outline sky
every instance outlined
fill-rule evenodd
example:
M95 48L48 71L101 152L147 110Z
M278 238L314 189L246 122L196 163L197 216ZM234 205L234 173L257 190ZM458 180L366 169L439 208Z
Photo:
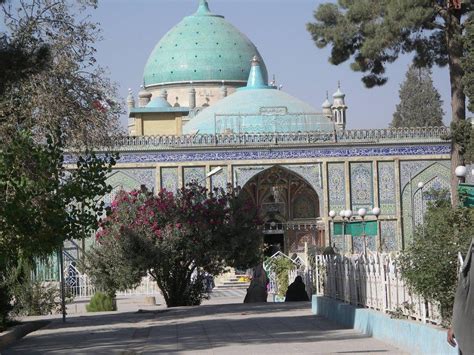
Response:
M257 46L267 66L269 77L275 76L278 84L282 84L284 91L312 105L317 111L321 111L321 106L328 90L330 98L337 88L337 82L341 81L341 89L346 94L347 114L347 125L348 129L361 128L386 128L390 124L395 107L399 100L398 91L410 62L410 57L405 56L388 66L388 83L383 86L370 89L365 88L361 80L361 74L351 71L348 62L335 66L328 63L330 48L317 49L305 27L306 23L313 21L313 12L323 0L208 0L212 12L222 15L248 37ZM92 20L101 23L103 40L97 43L97 58L100 65L108 68L112 80L118 83L120 96L125 100L128 88L132 88L136 96L142 82L143 70L148 57L156 44L165 34L185 16L194 13L200 0L99 0L99 8L92 12ZM450 121L449 78L447 68L434 68L433 73L434 82L442 97L446 123ZM126 117L122 117L122 125L126 126Z

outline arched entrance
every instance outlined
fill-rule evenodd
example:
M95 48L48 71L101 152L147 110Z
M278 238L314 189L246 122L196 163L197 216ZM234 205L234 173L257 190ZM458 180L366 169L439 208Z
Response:
M259 208L260 216L264 223L262 230L264 237L264 242L267 246L266 255L271 255L279 250L290 255L304 252L305 244L309 246L314 245L322 247L324 243L324 225L320 219L320 202L319 197L315 190L304 178L289 170L280 166L273 166L259 173L249 180L242 188L243 197L250 200Z

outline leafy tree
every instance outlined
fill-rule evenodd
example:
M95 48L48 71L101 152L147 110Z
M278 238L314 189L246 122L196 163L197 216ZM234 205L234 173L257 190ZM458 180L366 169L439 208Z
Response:
M104 210L98 199L112 188L105 183L106 175L115 163L115 158L108 155L99 157L83 149L92 144L106 144L108 138L117 133L117 116L120 112L120 107L111 101L116 89L104 75L104 70L96 66L93 45L99 34L96 24L90 22L87 17L81 18L77 15L90 7L96 7L96 0L22 0L11 2L0 0L4 17L7 31L0 34L0 291L0 322L6 322L13 290L11 282L5 272L16 268L21 260L31 261L33 257L47 255L60 246L67 239L79 239L90 235L98 226L97 218L103 214ZM84 154L68 155L71 160L78 157L77 168L68 172L64 163L65 146L79 146ZM25 273L14 280L21 285L27 278Z
M465 44L465 54L462 63L463 68L464 72L463 82L465 89L465 93L469 101L468 110L474 113L474 15L472 12L468 19L465 23L466 32L464 46Z
M0 151L0 226L0 250L15 256L20 249L25 256L48 255L67 239L81 239L90 235L98 228L97 218L105 215L104 204L99 198L111 191L111 186L106 183L106 177L115 163L115 158L108 155L99 158L93 153L87 153L83 156L78 156L78 161L74 170L67 171L64 162L64 148L60 142L54 142L50 136L46 145L36 144L29 133L22 131L16 135L11 144Z
M12 133L19 127L35 132L39 140L46 135L60 128L63 140L67 145L86 146L107 144L111 138L119 133L118 117L122 110L121 106L115 102L116 88L105 75L105 70L96 64L94 43L100 38L98 25L90 21L88 15L80 16L90 7L96 7L96 0L19 0L13 5L8 3L2 6L7 30L0 42L0 78L9 79L3 82L3 95L0 95L0 140L7 145L11 141Z
M19 131L12 139L11 144L0 150L0 288L4 288L1 292L13 297L11 286L6 272L17 267L19 262L23 260L31 261L35 257L46 256L55 251L68 239L81 239L89 236L97 230L100 217L105 214L104 205L100 200L103 195L111 191L111 186L106 183L106 178L115 162L115 158L108 155L98 157L92 153L86 153L78 158L75 170L67 170L64 161L65 152L61 140L55 141L48 135L46 144L37 144L29 132ZM0 313L5 321L8 310L8 299L5 305L0 305ZM15 279L20 282L28 279L26 274Z
M465 95L462 81L464 72L461 62L465 52L464 44L466 19L472 15L473 5L471 0L362 0L358 1L348 0L338 0L337 4L327 3L320 5L314 14L316 22L307 24L307 28L319 49L331 44L332 48L330 62L336 65L353 58L351 69L364 73L362 80L367 87L386 84L387 78L385 72L386 65L395 61L401 54L414 53L413 63L418 67L448 66L451 88L452 121L456 123L465 121ZM452 158L452 172L462 161L457 142L453 141ZM451 181L453 193L453 206L457 200L456 188L457 180L453 173Z
M262 240L257 228L258 221L256 211L252 206L247 204L233 192L214 194L208 194L205 188L192 184L180 190L175 194L163 190L156 196L144 191L134 191L130 193L120 193L114 203L111 212L98 235L98 249L104 249L102 253L114 253L115 245L123 249L119 253L125 257L124 263L133 265L136 270L149 273L157 282L169 307L200 304L205 293L203 281L205 273L215 275L223 272L226 266L241 267L246 268L259 262L261 257ZM121 240L120 243L110 243L112 239ZM125 212L129 217L122 220Z
M411 65L406 74L406 78L401 87L399 92L400 102L397 106L390 126L395 128L404 127L443 126L442 120L443 114L441 96L434 86L429 69L417 68Z
M472 239L472 232L474 228L474 209L459 206L452 209L449 199L449 192L428 192L430 196L426 197L435 199L426 212L423 226L416 231L413 240L400 257L402 276L414 291L428 300L440 305L442 319L447 325L451 318L457 281L458 267L457 258L459 251L464 256Z

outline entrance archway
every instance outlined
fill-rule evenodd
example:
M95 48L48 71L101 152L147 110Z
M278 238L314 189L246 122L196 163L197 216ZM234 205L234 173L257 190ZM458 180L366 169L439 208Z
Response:
M304 252L305 244L309 246L314 245L322 247L324 243L324 225L320 218L320 199L313 187L301 176L281 166L272 166L251 178L242 188L241 194L259 208L260 217L264 222L262 231L267 249L266 254L272 254L279 250L289 255Z

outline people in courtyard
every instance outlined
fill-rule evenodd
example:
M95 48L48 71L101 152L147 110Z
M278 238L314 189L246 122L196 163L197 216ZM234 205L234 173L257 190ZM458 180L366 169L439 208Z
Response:
M309 298L305 288L305 285L303 281L301 276L297 276L292 284L289 285L286 293L285 302L309 301Z
M259 264L253 271L252 278L249 288L247 289L247 293L244 299L244 303L266 302L268 294L267 289L267 285L269 281L268 277L263 267L263 264Z
M453 326L448 331L448 343L454 347L454 346L458 345L460 354L474 354L474 259L474 238L473 238L460 273L453 310Z

